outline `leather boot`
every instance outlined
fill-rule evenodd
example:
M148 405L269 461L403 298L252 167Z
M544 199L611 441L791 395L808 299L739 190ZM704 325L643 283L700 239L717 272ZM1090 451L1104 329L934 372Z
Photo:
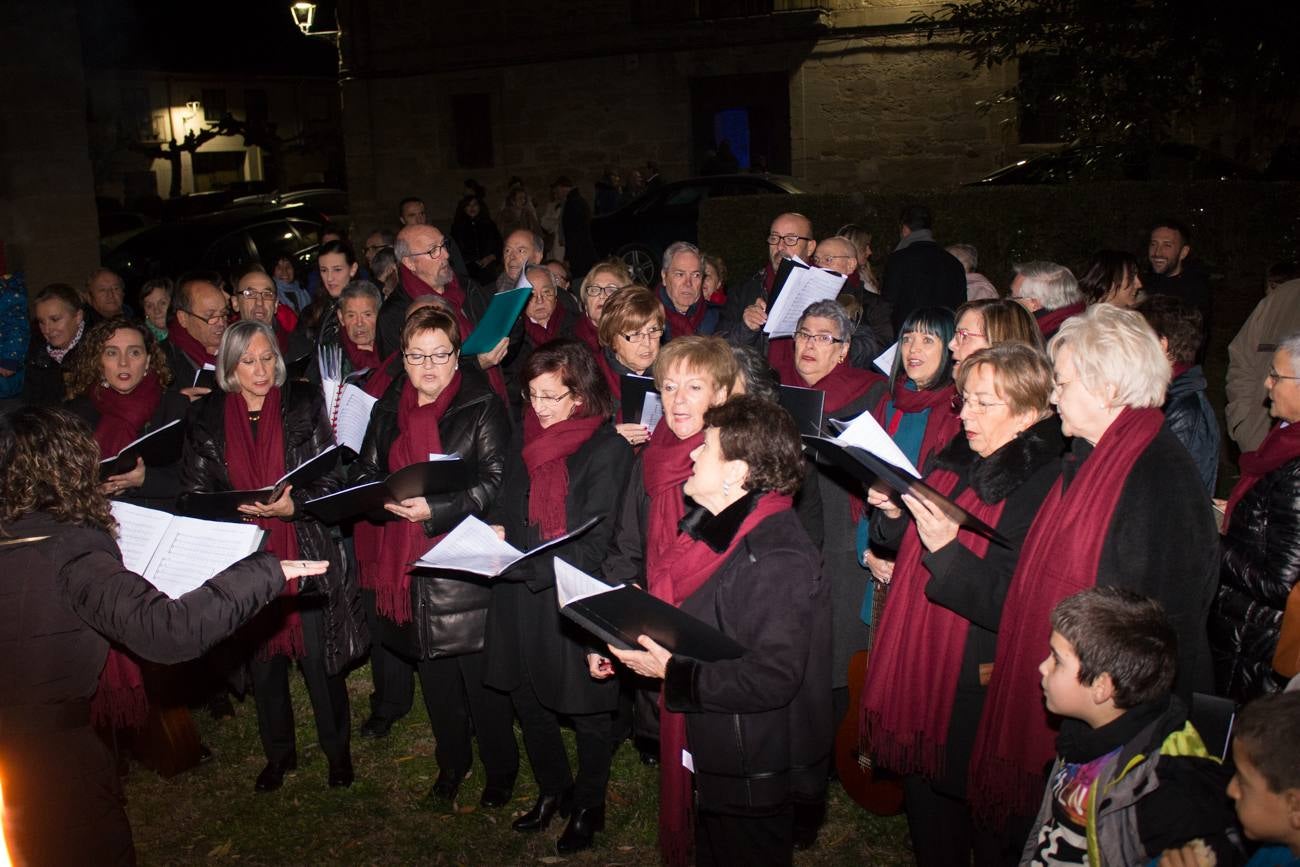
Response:
M564 818L569 817L572 801L572 790L568 789L558 794L544 794L540 795L532 808L512 822L512 828L517 831L524 832L537 832L546 828L557 812Z
M590 848L593 844L595 833L605 829L605 804L594 807L580 808L575 809L563 833L557 842L557 852L562 855L575 853Z

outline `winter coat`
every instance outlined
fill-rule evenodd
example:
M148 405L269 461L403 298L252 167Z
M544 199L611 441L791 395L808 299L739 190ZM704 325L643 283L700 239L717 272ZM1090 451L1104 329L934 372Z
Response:
M892 306L892 323L896 334L900 334L902 324L914 310L926 307L943 307L954 311L967 300L967 288L965 271L961 263L931 238L922 236L916 241L910 235L887 259L881 294Z
M1300 329L1300 278L1282 283L1261 300L1228 346L1229 362L1226 383L1225 421L1227 434L1235 441L1243 452L1257 449L1273 423L1265 403L1267 393L1264 383L1278 342Z
M413 300L400 281L381 306L376 323L376 346L381 359L402 348L401 337L409 306ZM472 281L463 282L466 298L463 312L471 324L476 325L484 314L495 293L492 286L484 286ZM516 331L523 330L518 321L510 336L513 345L519 340ZM477 366L477 361L472 357L463 357L461 363ZM462 344L468 335L462 334L461 338Z
M180 490L179 462L168 466L146 467L144 484L140 488L130 490L115 498L140 506L172 512ZM135 434L138 438L177 419L185 419L190 409L190 400L176 391L164 390L158 407L147 423ZM93 432L99 421L100 415L89 395L81 395L68 402L66 408L84 420Z
M549 550L546 555L524 561L494 581L487 625L485 683L498 690L510 691L522 685L525 668L542 705L559 714L585 714L616 710L619 691L617 678L599 682L590 677L586 656L589 650L603 648L599 641L558 613L553 562L556 556L589 574L597 575L614 531L614 513L632 462L632 447L607 424L566 460L569 480L565 524L571 531L596 516L604 519L581 535ZM522 439L516 435L508 461L505 479L494 516L506 528L506 540L520 550L530 550L543 542L536 524L528 524L528 506L531 484L522 456Z
M509 423L503 405L479 372L463 367L460 388L438 423L442 454L457 454L471 468L476 480L467 490L428 497L432 517L423 523L424 534L430 538L448 533L468 515L486 516L497 499L501 487L509 441ZM482 650L490 595L489 582L422 570L411 577L412 622L400 626L383 617L381 641L396 651L420 659L459 655ZM408 385L407 377L397 378L374 407L360 455L351 468L351 484L381 480L398 468L388 466L390 448L399 435L398 410L402 389Z
M299 582L303 605L323 600L323 652L327 672L337 675L366 652L369 642L357 579L332 531L305 511L304 502L339 490L343 472L337 469L317 481L291 490L295 511L292 518L301 559L329 560L330 566L325 574ZM219 492L233 490L226 461L225 393L218 391L192 404L180 470L180 496L177 509L184 514L186 493L193 491ZM286 470L291 470L333 445L333 436L325 415L321 392L304 384L288 383L281 387L281 410Z
M1261 694L1279 691L1287 684L1272 668L1272 660L1279 637L1287 597L1300 575L1300 457L1265 475L1245 493L1235 507L1221 543L1218 590L1210 613L1209 630L1217 692L1242 703Z
M48 353L46 341L37 333L32 339L28 348L25 369L25 379L22 395L25 404L33 406L59 406L64 402L66 395L65 373L73 368L84 346L85 336L65 355L62 362L55 361Z
M1169 386L1164 407L1165 427L1184 445L1194 461L1208 495L1214 496L1220 448L1220 433L1214 411L1206 394L1207 382L1201 367L1197 364L1174 379Z

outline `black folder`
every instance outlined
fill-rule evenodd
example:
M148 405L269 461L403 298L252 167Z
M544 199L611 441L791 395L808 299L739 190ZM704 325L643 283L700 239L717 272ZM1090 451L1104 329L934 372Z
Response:
M978 534L1005 548L1011 548L1010 542L992 527L905 470L895 466L864 449L854 446L845 446L829 438L803 435L804 445L829 463L867 484L878 479L899 493L907 493L935 504L943 513L960 526Z
M195 378L192 384L195 387L207 388L215 392L219 390L215 369L199 368L196 372Z
M778 400L781 406L794 417L800 435L821 436L825 394L822 390L786 385L779 385Z
M286 486L293 485L296 489L319 480L337 467L340 457L337 446L332 446L283 476L275 485L255 490L248 490L213 492L191 492L182 495L178 502L178 512L188 516L211 520L243 520L243 515L237 511L239 506L257 503L270 503L279 498Z
M634 586L624 586L575 601L559 609L563 615L617 649L644 650L637 642L637 636L645 635L675 653L707 662L741 657L745 649L731 638L687 613Z
M624 423L640 423L641 415L647 393L658 393L653 377L642 376L631 374L622 374L620 378L620 398L622 419Z
M146 467L160 467L176 463L181 457L185 432L184 419L177 419L150 432L128 444L117 455L103 459L100 464L100 479L133 471L138 458L142 458Z
M475 475L459 457L412 464L391 474L386 479L352 487L306 502L304 507L326 524L336 524L354 518L363 516L374 522L383 522L398 518L383 508L385 504L396 503L409 498L449 493L468 489L475 480Z

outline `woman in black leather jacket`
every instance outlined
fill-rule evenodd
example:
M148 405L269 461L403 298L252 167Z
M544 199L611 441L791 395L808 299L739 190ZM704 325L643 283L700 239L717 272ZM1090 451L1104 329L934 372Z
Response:
M1300 574L1300 423L1300 332L1286 338L1275 352L1265 384L1269 394L1271 414L1282 423L1272 428L1258 450L1241 455L1241 476L1226 505L1220 563L1220 584L1210 612L1209 633L1217 692L1241 702L1284 688L1286 682L1271 669L1287 599Z
M376 604L383 634L375 637L399 655L415 660L436 743L435 754L440 770L429 796L452 802L473 761L471 733L477 737L487 779L480 803L486 807L503 807L511 798L519 764L509 697L483 685L484 630L491 590L484 582L432 572L410 573L409 565L470 514L485 515L498 497L510 431L505 408L479 371L459 364L460 333L454 318L435 306L412 313L402 330L402 351L406 376L394 382L374 407L359 459L353 466L353 482L376 481L405 466L427 460L430 454L458 454L476 478L467 490L434 496L413 498L385 507L399 519L385 524L376 580Z
M296 769L297 761L288 679L291 659L297 658L309 690L320 744L329 762L329 785L350 786L354 776L350 753L350 714L344 675L349 665L364 653L367 639L358 588L329 529L303 512L303 502L336 490L340 480L334 473L301 488L290 487L276 502L239 507L244 517L268 529L267 549L283 557L328 560L329 571L291 591L239 634L258 645L249 658L261 737L268 761L254 785L259 792L280 788L285 772ZM320 392L307 386L285 383L285 364L270 326L247 319L227 328L218 351L217 378L223 393L214 393L193 405L180 470L181 490L214 492L255 488L274 483L280 476L334 444ZM272 454L277 439L283 447ZM185 512L184 494L178 507ZM244 473L255 473L252 483Z

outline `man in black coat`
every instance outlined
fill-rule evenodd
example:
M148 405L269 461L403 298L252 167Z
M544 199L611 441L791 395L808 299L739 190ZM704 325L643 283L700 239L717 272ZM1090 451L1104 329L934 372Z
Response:
M563 201L561 222L566 254L572 274L585 276L597 259L595 248L590 229L591 209L569 178L562 175L556 179L552 187L553 201Z
M934 240L931 228L932 218L929 208L922 205L911 205L904 208L900 216L900 242L887 260L881 295L892 305L892 322L895 332L899 334L903 323L913 311L926 307L944 307L954 310L967 300L965 270L961 263Z
M751 346L762 354L766 354L766 338L762 331L777 271L783 258L796 257L810 263L817 246L811 221L804 215L791 212L778 215L770 225L767 241L768 253L764 268L727 294L727 299L716 334L736 346Z
M1199 261L1191 258L1191 230L1186 224L1174 219L1166 219L1155 224L1151 230L1147 256L1151 271L1143 277L1143 285L1148 294L1162 294L1176 297L1200 310L1203 318L1202 339L1197 355L1198 362L1204 358L1204 347L1211 325L1212 307L1208 272Z

